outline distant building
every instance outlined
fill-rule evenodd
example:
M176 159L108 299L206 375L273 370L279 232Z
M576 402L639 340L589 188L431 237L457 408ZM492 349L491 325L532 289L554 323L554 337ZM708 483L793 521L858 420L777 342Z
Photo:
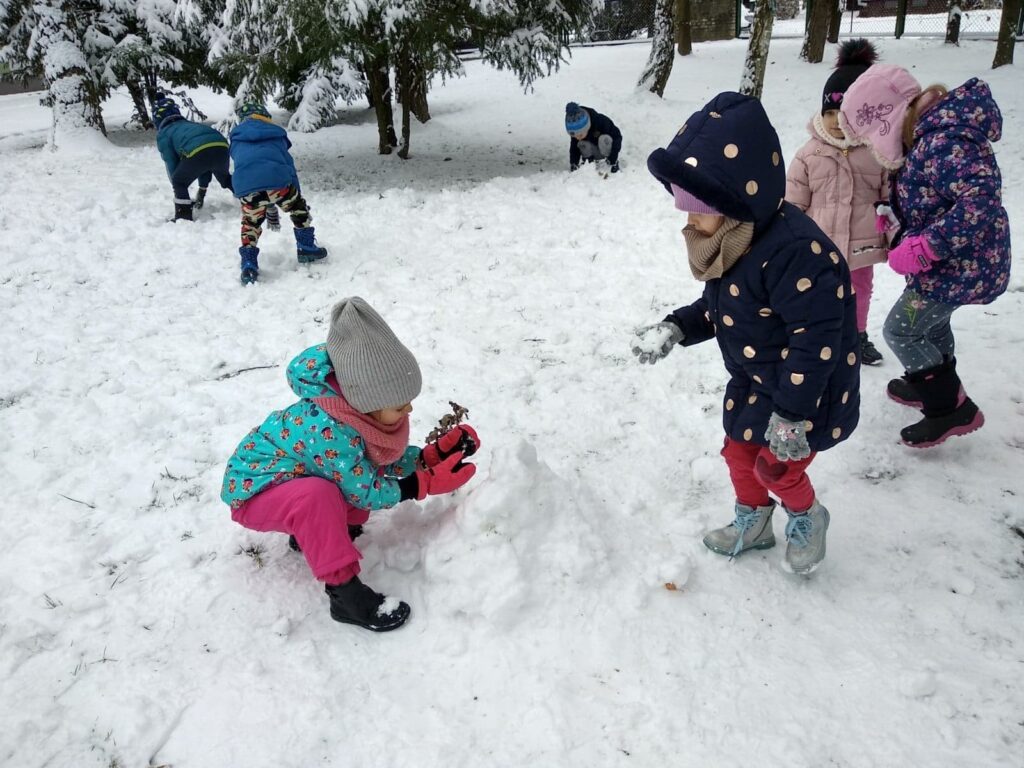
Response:
M897 0L860 0L860 18L873 17L896 16L898 4ZM907 14L927 14L946 13L948 9L948 4L946 0L907 0Z

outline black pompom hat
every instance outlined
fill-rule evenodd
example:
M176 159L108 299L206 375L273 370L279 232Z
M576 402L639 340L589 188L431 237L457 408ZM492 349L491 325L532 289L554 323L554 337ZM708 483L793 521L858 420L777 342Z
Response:
M821 114L840 107L846 92L857 78L878 60L878 54L872 43L863 38L844 41L840 47L835 68L824 86L822 100Z

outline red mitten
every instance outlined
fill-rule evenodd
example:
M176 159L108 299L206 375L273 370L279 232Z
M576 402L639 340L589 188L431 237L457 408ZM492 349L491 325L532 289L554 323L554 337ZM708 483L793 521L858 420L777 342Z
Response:
M437 465L457 451L461 451L466 458L473 455L480 446L480 440L475 430L470 425L459 425L439 438L436 443L430 444L424 447L421 452L421 458L424 465L429 468Z
M477 470L475 465L462 462L463 454L460 450L434 466L416 471L418 487L417 499L422 500L428 495L441 495L449 493L459 488L471 479Z

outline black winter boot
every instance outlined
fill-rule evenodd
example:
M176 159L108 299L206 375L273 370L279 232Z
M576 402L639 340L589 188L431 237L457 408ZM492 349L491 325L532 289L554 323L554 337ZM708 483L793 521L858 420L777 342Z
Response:
M901 430L902 441L908 446L922 448L940 444L950 437L967 434L977 430L984 424L984 416L963 390L956 369L956 362L954 358L938 366L909 375L908 381L921 397L924 419Z
M325 585L325 590L330 599L330 614L333 619L340 622L353 624L377 632L382 632L397 629L409 618L410 607L404 602L385 597L364 584L356 577L341 585Z
M889 398L898 403L907 406L918 409L922 409L922 404L920 396L912 383L908 379L906 372L903 376L889 381L887 387L887 394Z
M193 204L196 211L202 208L204 204L207 191L207 187L199 187L197 191L195 199Z
M191 201L187 203L182 203L175 200L175 213L172 221L184 220L189 221L193 221L193 205Z
M862 364L872 366L877 365L882 361L883 357L881 354L870 340L866 331L859 333L859 339Z

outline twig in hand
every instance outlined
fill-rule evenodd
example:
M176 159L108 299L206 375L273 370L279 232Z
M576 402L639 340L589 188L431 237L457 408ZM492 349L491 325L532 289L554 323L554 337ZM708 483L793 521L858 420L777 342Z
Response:
M215 379L218 381L229 379L237 376L243 373L256 370L279 368L279 365L274 364L272 365L268 365L256 366L240 369L236 371L220 375Z
M58 495L70 501L77 503L82 504L92 509L96 509L95 505L69 497L63 494L58 493Z
M460 424L463 419L469 415L469 410L452 401L448 401L454 413L444 415L439 421L439 425L432 430L425 439L427 443L433 443Z

